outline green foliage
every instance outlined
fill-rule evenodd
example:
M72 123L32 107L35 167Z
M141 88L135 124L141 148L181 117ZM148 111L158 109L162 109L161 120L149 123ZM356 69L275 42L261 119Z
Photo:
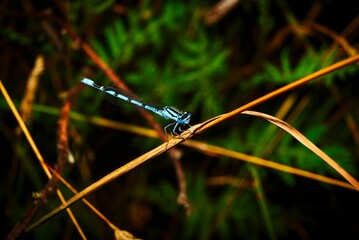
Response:
M0 34L4 40L4 38L5 38L11 41L18 43L18 44L27 46L31 44L32 42L32 38L30 37L13 30L8 28L0 28Z
M171 203L175 203L175 202L177 195L176 188L167 181L161 181L159 184L151 188L148 188L148 190L143 192L142 197L147 201L152 204L156 206L161 208L165 214L173 214L175 213L177 209L177 205Z
M90 13L95 14L103 13L103 12L111 7L115 1L116 0L104 0L106 1L100 0L92 0L89 2L86 3L88 4L85 4L87 8L90 12Z
M220 78L224 76L226 69L226 61L230 52L223 47L223 43L218 39L210 39L203 26L199 25L195 35L184 33L188 27L186 22L176 22L180 19L185 18L185 5L177 2L166 4L161 15L144 20L141 13L130 13L128 27L121 20L117 20L104 28L104 41L94 38L91 43L101 57L115 69L121 66L121 71L125 71L124 78L138 89L137 93L147 99L154 99L158 102L178 106L183 106L192 111L197 111L201 109L202 116L206 118L220 113L222 104L218 97L218 88L213 87ZM169 38L171 42L163 42L164 36L179 34L182 30L185 36L178 38ZM178 96L192 96L189 107L187 101L178 104ZM135 70L127 72L125 66ZM148 89L151 89L152 96L148 96Z
M313 53L308 52L304 55L298 64L296 64L294 69L291 69L291 57L289 49L285 49L280 53L281 66L279 67L270 63L266 63L264 66L264 70L262 74L258 74L254 76L255 77L251 80L255 86L256 85L267 82L274 82L280 84L285 84L293 81L300 78L313 72L318 68L320 61L320 56L312 54ZM309 60L311 64L308 65ZM314 57L314 59L311 58Z
M335 51L328 53L326 47L324 47L320 50L316 51L314 50L305 52L305 54L294 65L292 58L293 54L289 48L285 48L281 51L280 56L280 62L279 66L269 62L265 63L264 66L263 72L255 75L253 77L250 81L252 86L256 86L260 84L271 83L282 84L286 84L294 81L310 74L316 71L332 64L337 61L334 56L336 56ZM353 75L358 69L353 66L349 66L330 74L325 76L328 84L336 79L344 79L349 76Z

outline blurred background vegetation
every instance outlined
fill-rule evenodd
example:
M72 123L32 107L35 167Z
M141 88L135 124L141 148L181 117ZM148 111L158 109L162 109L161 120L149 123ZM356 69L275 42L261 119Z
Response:
M359 45L359 4L357 0L341 1L327 0L305 1L264 0L180 1L117 1L113 0L65 1L4 1L0 5L0 78L19 109L37 57L43 56L44 70L39 76L33 104L26 123L45 160L51 165L55 165L57 157L59 111L71 88L77 85L83 77L88 76L100 85L112 85L109 76L80 44L87 43L100 58L139 96L160 104L174 106L184 111L192 112L192 125L234 109L284 85L355 54ZM186 178L188 199L193 210L190 216L176 201L178 193L176 173L168 155L163 155L138 167L87 197L95 206L120 228L130 232L140 239L313 239L324 238L358 239L358 192L253 165L219 155L211 155L182 146L180 150L183 169ZM285 112L283 117L354 176L358 177L359 143L358 139L359 97L358 65L353 64L259 106L255 109L275 116L280 109ZM69 151L76 161L63 169L62 176L79 191L117 168L160 144L159 140L71 119L68 127ZM195 139L231 150L257 156L301 169L335 178L340 178L329 166L292 138L262 120L244 115L227 121L199 135ZM33 193L44 188L47 180L25 138L17 130L17 123L2 96L0 100L1 180L0 197L3 223L0 230L2 238L7 235L31 205ZM133 107L127 104L115 106L107 102L99 92L89 87L83 89L75 98L71 111L85 117L96 116L144 127L151 127ZM66 213L62 213L24 236L28 239L80 239L78 234ZM80 202L72 207L81 227L89 239L114 239L112 230ZM41 216L60 205L60 201L53 194L37 216ZM67 199L73 195L59 184ZM164 127L166 122L156 117Z

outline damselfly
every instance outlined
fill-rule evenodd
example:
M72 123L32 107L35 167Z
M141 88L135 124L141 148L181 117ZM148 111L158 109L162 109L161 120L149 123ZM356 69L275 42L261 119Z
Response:
M153 112L154 113L159 115L168 120L172 120L175 121L165 126L164 130L167 135L167 129L173 126L172 131L171 129L171 134L177 134L183 131L182 127L186 125L186 126L190 126L189 124L191 116L191 112L182 112L173 107L166 106L162 108L159 108L149 104L145 103L136 96L125 91L121 89L113 87L108 87L102 86L95 84L93 80L85 78L80 81L85 84L121 100L131 103L135 105Z

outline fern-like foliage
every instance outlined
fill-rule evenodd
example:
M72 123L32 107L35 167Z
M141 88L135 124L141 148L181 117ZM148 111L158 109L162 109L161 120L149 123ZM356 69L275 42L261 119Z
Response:
M95 38L91 40L91 44L105 61L109 63L115 69L119 69L127 81L136 88L136 93L148 99L153 99L165 105L174 105L187 111L201 112L204 118L221 113L221 102L218 97L218 88L212 87L218 84L220 78L224 76L226 68L226 61L230 52L224 48L222 42L217 39L212 39L208 37L203 25L198 23L196 32L187 35L188 22L184 20L188 14L185 10L185 4L178 2L171 2L166 4L159 15L146 14L151 16L146 19L142 18L148 10L144 9L142 13L129 13L128 25L119 19L104 27L102 39ZM182 31L183 38L167 37L177 35ZM185 101L177 101L181 96ZM168 39L167 43L162 39Z
M280 61L278 65L273 64L268 62L264 64L262 72L253 76L249 82L254 86L267 83L275 83L281 85L286 84L310 74L318 70L328 66L336 61L336 51L327 52L326 47L324 47L316 51L314 50L310 50L304 53L304 55L299 58L298 61L293 62L294 57L291 49L285 48L281 51L280 56ZM335 77L342 79L357 72L357 68L354 66L350 66L341 70L325 76L328 81L326 82L332 82Z

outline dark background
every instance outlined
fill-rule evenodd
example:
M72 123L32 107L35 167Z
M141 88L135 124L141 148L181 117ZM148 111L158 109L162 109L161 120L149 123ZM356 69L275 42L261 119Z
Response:
M184 111L192 112L192 125L234 109L282 86L355 54L358 48L359 1L268 1L239 1L227 12L216 8L217 1L97 1L56 1L3 1L0 5L0 78L18 109L26 94L26 86L37 56L41 55L44 60L44 70L39 76L33 104L29 106L30 117L24 120L45 161L54 167L59 158L59 112L68 96L74 96L70 111L80 114L84 120L70 118L68 128L68 148L77 162L65 166L61 175L79 191L119 167L159 145L161 141L132 133L130 126L124 131L89 123L86 119L95 116L143 127L151 126L129 103L110 104L96 89L80 86L79 81L86 75L100 85L111 85L115 84L81 45L81 40L89 45L94 51L137 95L162 105L175 106ZM174 167L168 155L164 154L138 167L88 196L88 200L118 227L145 239L358 239L359 194L355 191L236 160L220 154L215 156L195 148L180 146L182 167L186 177L188 199L194 211L187 217L184 208L177 203L178 184ZM285 115L283 119L291 124L358 179L358 104L358 65L352 64L258 106L254 110L276 115L285 102L292 100L292 104L284 107ZM289 135L278 130L264 120L245 115L240 115L221 123L194 138L200 141L341 180L341 176ZM6 237L32 205L34 192L42 191L48 181L24 135L16 132L17 122L2 96L0 102L1 182L0 195L2 224L0 230L2 238ZM79 235L65 211L32 231L21 236L25 239L80 239ZM113 239L113 231L81 202L71 207L88 239ZM50 195L41 211L33 218L32 222L61 205L55 195ZM68 200L73 195L62 185L58 185ZM169 123L155 116L162 127ZM344 39L349 45L337 44Z

